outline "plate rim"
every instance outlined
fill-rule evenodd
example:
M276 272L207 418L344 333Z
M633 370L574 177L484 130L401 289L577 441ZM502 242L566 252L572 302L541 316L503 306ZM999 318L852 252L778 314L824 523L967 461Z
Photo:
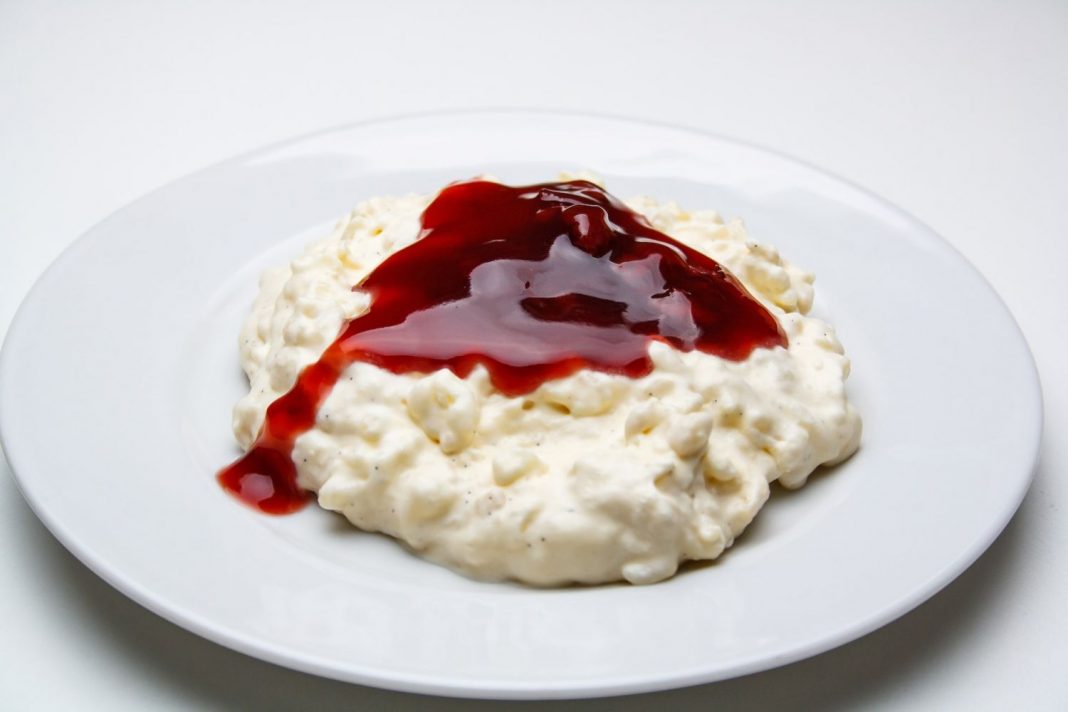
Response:
M777 655L754 655L711 670L701 667L620 682L618 678L557 681L547 688L544 683L516 680L465 680L446 675L392 673L386 668L363 672L339 666L329 659L287 652L286 648L224 628L178 605L173 605L108 565L74 537L32 493L26 479L19 474L27 465L3 425L13 417L14 405L8 389L0 389L0 441L17 488L31 510L58 541L83 564L119 592L168 621L213 642L258 659L315 675L397 691L468 698L511 699L571 699L658 691L718 681L779 667L819 654L858 639L908 613L938 593L974 563L1000 535L1019 508L1033 481L1040 455L1044 424L1044 407L1040 377L1031 347L1011 310L980 270L948 240L911 214L868 189L825 168L767 146L680 123L654 120L612 113L514 107L485 107L391 114L337 124L274 141L215 161L173 178L127 201L82 231L42 270L21 300L6 331L0 351L0 383L8 382L13 345L31 304L41 297L46 277L91 242L87 238L127 208L178 183L223 165L245 161L322 136L400 121L469 116L520 115L608 121L678 131L756 151L816 173L852 189L948 250L975 278L1000 307L1023 349L1035 424L1031 438L1027 473L995 522L965 550L906 596L872 613L847 628L819 638L788 646Z

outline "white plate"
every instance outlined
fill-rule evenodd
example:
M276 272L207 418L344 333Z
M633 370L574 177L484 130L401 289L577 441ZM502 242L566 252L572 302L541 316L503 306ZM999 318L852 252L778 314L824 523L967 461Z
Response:
M947 243L907 215L856 186L767 151L687 130L611 118L527 112L490 112L409 117L358 125L306 137L214 166L151 193L93 228L61 256L35 285L11 326L0 360L0 422L4 446L24 495L47 526L81 560L129 597L195 633L257 657L321 675L388 688L451 695L525 698L608 695L701 683L781 665L849 641L909 611L959 574L990 544L1012 515L1026 490L1038 448L1041 413L1039 385L1028 348L1006 308L987 284ZM834 322L855 366L849 390L866 423L862 449L852 460L795 493L775 491L764 513L722 560L651 587L616 586L546 590L474 582L411 556L385 537L359 533L317 507L283 518L261 516L222 494L212 475L238 453L230 434L230 408L245 386L236 361L236 336L263 267L282 262L360 199L377 194L434 190L449 181L487 171L511 182L549 180L561 169L593 168L616 194L646 193L746 218L751 234L817 274L817 313Z

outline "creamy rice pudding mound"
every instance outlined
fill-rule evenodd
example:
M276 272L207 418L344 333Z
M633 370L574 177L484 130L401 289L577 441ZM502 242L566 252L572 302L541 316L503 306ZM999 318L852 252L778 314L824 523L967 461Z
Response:
M491 363L456 357L457 366L421 370L397 367L388 324L375 344L381 359L365 355L337 366L336 378L290 446L297 484L362 530L388 533L424 556L479 579L515 579L537 585L626 581L642 585L672 577L681 561L716 559L735 541L768 499L770 482L800 488L816 467L845 460L857 447L862 425L844 390L851 365L831 326L807 315L813 300L813 275L785 261L775 248L752 241L740 220L725 221L712 210L690 211L643 196L625 203L654 230L717 262L767 320L772 346L757 345L744 354L685 347L699 318L679 309L679 291L648 289L662 316L637 316L638 306L621 307L605 290L649 279L624 262L609 264L616 218L606 220L608 233L580 233L600 208L566 203L567 193L547 191L543 199L560 201L573 237L553 241L547 261L595 260L609 272L563 290L546 271L518 278L525 319L563 330L560 340L584 349L579 326L593 324L605 334L623 333L642 348L641 357L618 367L560 366L565 372L504 382ZM232 429L246 451L262 440L267 408L294 388L302 371L323 359L348 324L371 311L376 295L357 287L388 259L429 236L420 220L434 196L411 195L367 199L289 265L268 270L240 337L240 359L251 388L234 408ZM464 313L485 314L512 293L499 272L478 266L470 286L490 295ZM439 332L428 321L427 340L448 341L450 333L482 335L480 323ZM669 247L646 258L668 276ZM519 340L515 358L531 360L539 346ZM582 183L579 192L600 199L595 185ZM510 257L510 264L524 274L525 262ZM657 322L662 336L644 336ZM489 196L493 186L474 186Z

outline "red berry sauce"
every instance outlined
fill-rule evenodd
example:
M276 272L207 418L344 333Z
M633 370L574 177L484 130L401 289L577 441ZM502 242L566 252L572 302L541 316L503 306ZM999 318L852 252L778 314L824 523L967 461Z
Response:
M515 187L477 180L450 185L424 210L419 240L387 258L355 288L371 295L370 309L346 324L341 334L317 362L303 369L293 388L268 407L262 431L250 451L217 475L224 489L268 514L298 510L310 496L298 486L291 452L295 439L314 425L318 409L347 365L361 360L396 373L429 372L446 367L462 378L481 363L500 392L513 396L529 393L545 382L588 369L640 378L652 370L647 346L656 339L685 352L696 349L735 361L743 360L756 348L786 346L786 338L774 317L714 260L654 229L647 220L589 181L574 181Z

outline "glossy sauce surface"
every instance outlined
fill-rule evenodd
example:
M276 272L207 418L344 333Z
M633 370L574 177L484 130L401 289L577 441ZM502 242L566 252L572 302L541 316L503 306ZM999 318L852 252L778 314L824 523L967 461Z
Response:
M661 340L682 351L699 350L731 360L743 360L755 349L787 345L776 319L714 260L657 231L641 216L591 182L575 181L516 187L485 181L468 181L447 186L424 211L420 239L385 260L355 288L370 293L370 309L349 322L319 360L303 370L293 388L268 407L263 428L251 450L217 476L225 489L265 513L296 511L310 496L298 487L291 452L295 439L314 425L317 411L346 366L358 360L398 373L428 372L447 367L462 378L481 363L500 392L513 396L529 393L545 382L586 368L638 378L653 369L647 350L651 340Z

